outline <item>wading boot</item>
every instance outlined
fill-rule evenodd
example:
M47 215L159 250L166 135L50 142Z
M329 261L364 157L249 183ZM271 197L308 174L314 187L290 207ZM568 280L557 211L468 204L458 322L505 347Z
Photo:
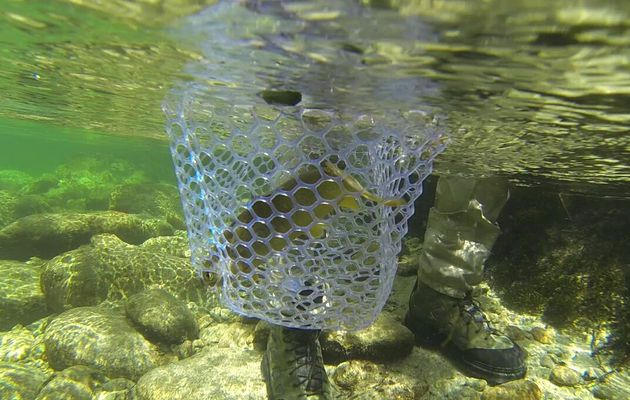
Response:
M331 387L324 368L320 344L318 340L320 330L310 330L294 329L273 325L270 331L267 348L262 361L262 372L266 381L268 400L333 400Z
M491 385L495 385L523 378L526 372L524 361L524 354L521 348L509 338L490 326L488 320L470 294L463 299L454 298L436 291L418 281L411 295L409 309L405 319L405 325L415 333L418 344L429 346L437 346L467 374L474 377L484 379Z

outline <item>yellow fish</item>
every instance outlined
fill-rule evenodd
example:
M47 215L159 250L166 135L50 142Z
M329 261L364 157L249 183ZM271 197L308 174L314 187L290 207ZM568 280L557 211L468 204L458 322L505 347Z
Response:
M279 192L269 200L259 199L254 201L250 208L239 214L234 228L224 231L223 236L230 245L227 247L228 255L237 262L231 264L231 268L235 268L234 273L251 273L252 267L263 268L263 258L272 251L282 251L288 244L287 239L279 235L291 231L288 238L292 242L308 240L307 232L314 238L323 238L326 233L326 224L322 222L312 223L326 219L336 211L332 204L336 204L345 209L357 211L361 209L362 205L359 199L363 198L378 204L394 207L408 203L404 198L385 199L365 189L358 180L326 159L321 165L325 174L331 177L341 177L341 183L326 179L315 165L306 168L300 175L300 182L312 184L318 183L315 188L301 187L294 191L292 196ZM280 190L288 191L294 190L298 185L296 178L291 178L279 185ZM309 212L299 209L299 206L309 206L317 202L318 197L331 202L317 205ZM247 245L242 244L253 240L252 230L258 239ZM251 230L245 227L255 220L260 220L251 224ZM260 221L272 217L269 222ZM348 190L357 194L348 194ZM236 244L238 238L241 244ZM251 262L243 260L250 258Z

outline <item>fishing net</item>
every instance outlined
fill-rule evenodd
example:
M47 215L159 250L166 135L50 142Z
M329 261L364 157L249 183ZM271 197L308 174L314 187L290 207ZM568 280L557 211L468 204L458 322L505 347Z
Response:
M311 63L292 84L285 82L284 87L300 88L298 92L263 89L271 74L248 82L239 63L228 64L242 42L233 42L223 48L215 39L214 61L194 68L197 73L213 81L189 83L174 93L165 106L167 131L187 224L193 263L201 275L219 287L223 303L235 312L285 326L312 329L360 329L370 324L382 309L393 284L402 239L407 230L407 220L413 213L413 203L421 193L423 179L430 173L433 158L442 148L442 130L437 119L425 110L414 108L401 111L375 105L361 111L361 102L333 101L326 103L317 94L320 87L330 81L331 74L316 74ZM240 85L218 84L233 81L234 73L239 76ZM360 88L379 89L365 82ZM223 54L225 63L215 62ZM260 61L269 54L260 53Z

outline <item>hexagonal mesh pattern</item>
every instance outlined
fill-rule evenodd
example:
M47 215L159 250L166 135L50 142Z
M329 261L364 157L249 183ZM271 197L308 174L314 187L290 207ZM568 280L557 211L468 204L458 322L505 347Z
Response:
M434 120L419 112L399 118L398 123L385 126L366 115L344 117L331 112L297 107L275 108L233 106L226 111L205 104L207 122L201 125L186 115L189 99L169 114L167 126L175 168L188 225L193 264L203 276L216 275L220 283L223 302L231 309L242 314L290 327L357 330L370 324L384 305L392 285L402 238L407 231L407 220L413 212L413 201L421 194L421 182L430 172L432 159L441 148L439 131Z

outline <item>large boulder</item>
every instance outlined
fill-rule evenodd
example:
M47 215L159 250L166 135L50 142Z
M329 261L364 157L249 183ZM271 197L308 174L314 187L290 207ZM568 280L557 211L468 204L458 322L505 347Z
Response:
M24 262L0 260L0 331L5 331L10 329L17 324L21 324L26 325L47 315L47 310L44 296L39 285L39 277L41 268L41 264L36 262Z
M0 259L10 259L25 260L31 257L51 258L66 251L74 249L88 242L93 235L104 233L114 234L124 241L133 244L139 244L151 237L169 235L173 233L173 227L164 221L153 219L144 219L138 216L112 211L89 213L43 214L30 215L19 219L0 230Z
M160 354L157 348L143 337L124 316L121 312L98 307L78 307L65 312L56 317L45 330L43 340L46 347L46 355L50 366L57 370L62 370L75 365L85 365L101 371L110 377L125 378L136 380L148 371L156 367L165 361Z
M209 295L208 290L197 276L188 259L154 251L149 251L140 246L129 245L113 235L96 235L88 245L53 258L44 265L41 276L41 285L48 307L57 313L73 307L95 305L105 300L115 301L127 298L146 289L159 287L182 300L195 302L201 304L215 299Z
M199 327L193 314L183 302L176 298L164 289L157 288L144 291L130 297L126 305L126 313L130 320L134 322L139 331L150 340L170 344L179 344L188 339L193 340L199 337Z

